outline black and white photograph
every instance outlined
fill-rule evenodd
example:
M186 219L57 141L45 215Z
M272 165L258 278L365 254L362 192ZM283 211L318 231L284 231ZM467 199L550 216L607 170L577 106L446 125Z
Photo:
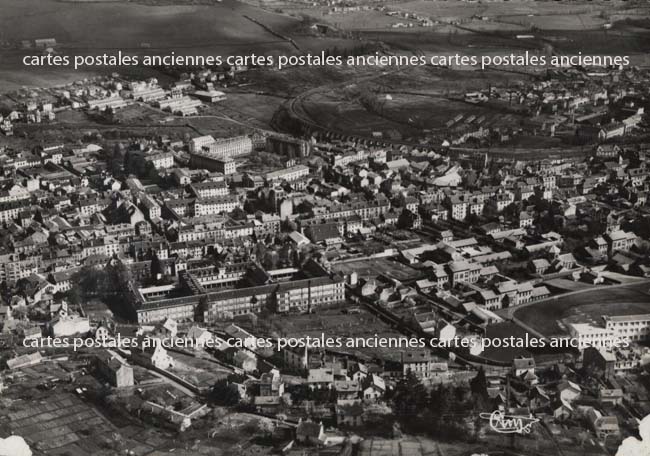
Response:
M0 0L0 456L650 456L650 0Z

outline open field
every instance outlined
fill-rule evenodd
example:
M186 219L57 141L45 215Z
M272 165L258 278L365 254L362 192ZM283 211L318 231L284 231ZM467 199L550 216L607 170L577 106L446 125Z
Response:
M16 131L16 135L9 138L3 138L3 143L15 147L35 141L52 142L63 141L71 143L82 137L92 138L99 134L106 140L122 140L136 135L154 137L158 135L165 135L174 140L183 139L185 134L191 134L195 131L185 123L116 125L109 124L105 125L90 121L86 123L79 123L23 124Z
M198 4L191 2L143 2L101 1L63 2L55 0L0 0L0 43L51 37L58 41L57 52L64 54L95 54L123 52L138 54L176 53L181 54L289 54L355 45L361 40L381 42L396 50L444 53L449 52L479 53L506 52L527 49L542 49L549 44L561 52L605 53L635 54L634 63L649 63L646 52L650 39L649 29L625 23L625 19L650 16L650 7L629 5L624 2L573 2L569 3L516 1L487 3L457 1L433 2L420 0L386 5L389 9L428 16L441 22L432 27L390 28L397 22L410 22L404 18L387 16L385 12L374 10L329 15L329 7L298 5L286 2L261 2L256 5L227 0L222 3ZM42 52L34 49L14 50L0 48L0 92L24 86L53 86L98 74L134 72L145 76L154 70L146 68L85 68L75 72L69 68L26 68L20 63L23 55ZM331 35L317 35L302 22L302 16L333 25L342 32ZM517 40L515 35L535 28L535 40ZM291 37L300 47L300 51L279 35ZM617 21L615 28L605 31L602 24ZM246 18L256 19L270 28L274 33Z
M280 337L294 337L298 338L308 336L319 338L324 335L325 338L332 337L373 339L376 335L385 338L397 339L405 336L387 326L381 319L362 309L360 314L343 314L340 310L332 309L311 314L301 315L276 316L270 317L270 325ZM401 355L401 349L397 347L363 347L359 346L355 348L335 348L336 351L351 353L358 353L371 357L379 357L384 359L399 360Z
M286 99L282 97L241 91L236 92L227 91L227 101L218 103L208 104L201 112L202 115L207 115L222 116L231 120L235 123L239 122L247 125L266 129L270 129L270 124L275 112ZM193 119L192 124L197 124Z
M150 6L129 2L79 3L59 2L55 0L0 0L0 8L4 12L0 21L4 40L32 40L36 38L54 38L66 49L92 52L117 49L138 51L145 42L154 50L159 49L169 50L182 49L186 52L211 50L225 52L237 49L264 51L281 48L278 38L243 16L248 15L263 21L269 26L281 30L294 24L297 20L284 16L267 13L231 0L213 5L172 5Z
M343 84L347 81L367 74L368 70L345 67L291 67L278 71L250 71L246 73L247 83L246 87L237 87L237 91L253 93L266 93L271 94L275 97L283 97L287 98L294 97L308 90L325 85Z
M357 272L359 278L373 279L382 274L388 277L393 278L402 282L415 280L421 276L421 273L401 263L387 259L374 259L370 260L361 260L342 263L336 263L331 266L333 270L347 275L353 272Z
M537 1L513 0L505 2L470 2L459 0L436 1L414 0L405 2L395 2L384 4L387 10L418 14L442 22L433 26L421 29L438 31L445 26L444 23L457 23L476 29L484 29L493 26L529 29L531 25L541 28L567 28L575 29L598 28L610 20L617 20L628 17L635 17L648 13L648 8L641 4L633 5L623 1L604 1L559 3L554 1ZM335 12L325 5L308 5L285 1L265 1L247 0L247 3L273 10L280 10L294 16L307 15L317 21L331 24L339 29L354 30L387 29L398 22L418 24L415 19L389 16L378 8L359 11Z
M459 20L469 18L476 15L490 18L494 17L532 14L537 16L552 15L560 16L582 14L589 14L605 8L612 8L613 4L626 5L623 1L615 2L609 1L579 2L561 3L553 1L540 1L534 2L518 0L503 2L481 2L471 3L459 0L451 0L443 2L431 2L424 0L416 0L399 4L399 10L435 15L443 20Z
M116 433L120 430L95 407L73 392L69 382L71 375L69 368L77 371L83 364L77 365L73 362L64 367L62 364L49 362L13 371L5 383L7 389L0 397L0 438L13 434L23 436L35 454L52 454L76 456L115 452L121 452L123 442L135 447L132 441L126 441ZM99 387L99 382L91 376L75 374L78 379L77 385L87 385L89 390Z
M204 359L194 357L176 352L171 353L175 363L174 367L170 371L179 376L185 380L200 388L208 388L218 381L227 377L230 372L217 364Z
M389 91L385 94L377 94L371 97L374 107L363 100L345 101L332 94L323 94L319 97L313 97L303 105L306 112L323 124L333 129L342 129L347 125L346 131L356 134L368 135L377 130L385 132L395 130L403 137L415 135L421 130L445 130L445 123L452 120L459 115L472 115L486 119L482 124L485 127L491 126L495 127L516 124L522 119L518 116L507 114L498 117L496 111L483 106L475 106L459 101L432 96L403 93L393 93Z
M517 338L526 338L527 331L512 322L505 322L487 326L485 338L507 338L511 336ZM498 347L488 347L481 355L481 357L499 361L508 361L522 356L526 357L531 356L531 352L525 348L510 347L506 348ZM529 333L530 338L535 336Z
M211 5L178 5L168 4L153 6L129 2L61 2L54 0L0 0L0 47L3 41L14 43L42 38L54 38L57 42L57 52L68 55L83 55L124 52L134 54L153 54L228 55L282 53L296 53L293 45L250 20L246 16L258 20L279 34L285 34L301 24L298 19L266 11L231 0ZM127 68L85 68L78 71L65 67L53 68L27 68L22 65L22 56L30 54L39 54L43 51L34 49L16 50L0 48L0 91L12 90L22 86L54 86L99 74L107 74L114 71L125 72ZM345 43L345 40L326 40L316 43L310 36L304 36L304 44L307 48Z
M102 448L98 445L103 438L109 439L110 434L114 428L97 412L83 403L76 396L66 393L57 393L44 398L39 404L35 403L16 412L6 411L12 431L24 437L35 444L35 448L46 452L53 451L60 448L73 446L91 452L98 451ZM88 438L89 434L94 434L93 438Z
M347 84L329 84L303 94L293 104L293 108L316 124L331 130L366 136L378 131L388 138L399 140L420 137L424 130L445 134L447 123L462 113L464 119L453 126L464 126L470 115L474 116L470 121L488 127L506 126L518 123L524 118L507 104L502 105L480 106L470 104L450 97L462 97L466 91L482 90L492 85L516 84L527 77L523 75L503 72L455 71L443 68L425 67L412 67L404 69L387 71L372 76L361 77Z
M603 315L626 315L650 313L650 284L645 282L611 289L600 288L590 291L563 296L559 296L555 299L526 307L516 311L515 317L534 329L549 337L554 336L567 336L567 330L564 321L590 320L594 322L600 322Z

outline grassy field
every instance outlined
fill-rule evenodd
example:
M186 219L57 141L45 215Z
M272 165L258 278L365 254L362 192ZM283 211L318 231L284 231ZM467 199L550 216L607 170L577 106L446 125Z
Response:
M568 3L517 1L486 3L455 0L436 2L420 0L385 5L390 9L425 15L444 22L431 27L392 29L391 24L410 21L404 18L387 16L385 12L373 10L342 14L330 14L329 8L285 2L260 2L254 5L228 0L210 5L191 2L164 1L143 3L120 1L0 0L0 41L13 42L53 37L59 44L57 51L66 54L99 54L121 50L134 53L221 54L270 54L298 52L291 44L245 17L254 18L279 34L292 37L304 52L358 44L358 39L382 42L395 49L428 52L508 52L519 49L536 49L550 43L563 52L646 54L650 36L649 29L622 23L628 17L642 18L650 15L650 7L628 5L623 1L573 2ZM125 68L94 68L76 72L68 68L27 69L21 65L21 57L30 51L5 50L0 51L0 92L25 85L38 86L59 85L72 80L117 71L125 72ZM305 15L318 22L327 22L344 32L330 36L317 36L301 21ZM540 39L527 42L515 39L514 34L536 27ZM619 21L616 28L605 32L602 25L609 21ZM458 22L457 26L443 23L451 21Z
M269 323L279 337L294 337L298 338L307 336L316 337L340 337L344 339L355 338L373 339L376 334L380 337L397 339L405 336L392 329L377 317L364 310L359 314L344 314L339 310L333 309L312 314L302 315L274 316L269 317ZM385 359L398 360L401 355L401 348L376 347L378 348L357 346L357 348L337 348L336 350L350 353L359 352L372 357L379 357Z
M479 106L449 99L450 95L462 96L466 91L485 89L491 85L516 84L526 76L502 72L455 71L446 69L429 67L410 67L399 71L387 72L380 77L331 89L320 90L303 97L300 104L302 111L315 122L332 129L368 136L375 131L381 131L385 137L396 139L412 138L422 134L422 130L446 130L445 123L462 113L466 118L473 114L475 119L483 117L483 126L511 125L519 121L520 115L509 114L493 107Z
M223 116L234 121L261 128L270 129L270 124L274 113L286 99L286 98L261 94L236 92L229 91L227 94L227 101L223 103L206 104L205 108L202 112L203 115L208 115Z
M170 371L200 388L208 388L219 380L224 379L228 376L229 372L215 363L176 352L171 353L176 365Z
M510 347L506 348L498 347L489 347L480 355L483 357L494 360L501 361L509 361L518 357L525 356L523 357L531 356L530 351L525 348ZM522 328L511 322L505 322L488 326L485 337L488 338L507 338L511 336L518 338L525 338L527 332ZM535 336L529 335L530 338Z
M515 312L515 317L548 337L553 336L563 336L567 335L566 323L581 321L584 322L588 321L600 323L602 315L628 315L650 313L650 284L644 282L623 287L607 289L600 288L590 291L564 296L560 296L553 300L543 302L523 308Z
M278 38L243 16L248 15L263 21L268 26L282 30L295 24L296 20L285 16L267 13L231 0L213 5L173 5L149 6L131 2L82 3L59 2L55 0L0 0L0 8L3 12L0 22L3 32L3 38L17 40L54 37L65 48L91 51L108 49L137 50L141 48L141 43L148 43L152 49L161 48L167 50L177 48L186 52L210 50L225 51L243 48L263 50L278 49Z
M58 52L69 55L80 55L124 52L157 54L164 53L219 55L280 52L287 53L295 52L294 47L244 16L255 18L280 33L293 29L300 22L296 19L268 12L231 0L213 5L170 5L151 6L129 2L61 2L54 0L0 0L0 41L14 42L42 38L56 38ZM76 72L69 68L51 68L27 69L21 65L22 55L40 50L19 52L0 51L0 92L25 85L44 86L59 85L72 80L118 70L114 68L94 68Z
M359 278L363 278L370 279L375 278L382 274L400 281L406 281L413 280L421 276L419 272L401 263L387 259L374 259L372 260L363 260L341 263L333 264L332 269L337 272L348 274L352 272L357 272Z

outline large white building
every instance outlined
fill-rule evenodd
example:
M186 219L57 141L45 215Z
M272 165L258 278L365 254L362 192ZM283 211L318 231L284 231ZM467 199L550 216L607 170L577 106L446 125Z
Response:
M587 323L573 323L568 325L570 336L576 340L579 348L583 349L590 346L599 347L611 347L614 341L614 337L613 332L604 327L597 326Z
M205 181L207 182L202 182L191 184L190 188L193 193L198 197L203 198L207 198L219 196L224 196L229 194L229 190L227 184L223 181Z
M642 314L638 315L616 316L603 316L603 326L586 323L573 323L568 325L571 337L575 338L579 344L579 348L583 349L588 346L603 347L610 347L623 341L641 341L650 339L650 314Z
M297 180L308 175L309 173L309 168L304 165L297 165L292 167L275 171L270 172L265 175L266 180L272 183L278 183L284 181L290 182Z
M150 220L152 219L161 218L161 206L157 203L155 199L149 195L144 194L141 201L143 209Z
M204 151L203 152L190 154L190 165L194 168L200 168L218 172L228 176L236 172L236 163L232 158L209 154L211 153Z
M49 325L52 336L56 337L60 337L76 335L82 335L90 331L89 319L88 318L75 315L62 315L52 320Z
M174 158L172 152L160 152L149 155L145 156L145 160L153 163L154 167L157 169L168 169L174 167Z
M123 99L119 96L113 96L108 98L88 100L87 104L90 111L91 110L96 110L103 111L109 108L113 109L113 110L125 107L127 104L126 100Z
M230 158L252 153L253 147L251 138L247 136L240 136L236 137L215 139L213 143L204 146L204 150L210 155L222 158Z
M236 195L227 195L225 196L221 196L209 198L198 198L195 202L194 210L195 216L199 216L223 213L224 212L230 212L237 207L241 207L241 203Z
M133 99L142 101L143 102L148 102L160 100L166 98L166 92L160 87L154 84L150 84L145 82L140 82L131 84L132 94Z
M640 315L616 316L607 316L603 317L605 324L605 328L613 333L615 337L632 341L638 341L650 339L650 314L642 314Z
M209 135L197 137L191 139L189 144L190 152L194 152L201 151L202 149L215 141L213 137Z

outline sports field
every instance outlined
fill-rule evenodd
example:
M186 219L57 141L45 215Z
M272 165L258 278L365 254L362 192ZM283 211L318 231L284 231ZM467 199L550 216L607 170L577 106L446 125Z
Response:
M650 313L650 283L644 282L622 287L612 288L599 288L594 290L563 296L559 296L555 299L526 307L516 311L513 315L525 324L547 336L567 336L567 323L580 321L598 323L602 322L602 315L629 315Z

